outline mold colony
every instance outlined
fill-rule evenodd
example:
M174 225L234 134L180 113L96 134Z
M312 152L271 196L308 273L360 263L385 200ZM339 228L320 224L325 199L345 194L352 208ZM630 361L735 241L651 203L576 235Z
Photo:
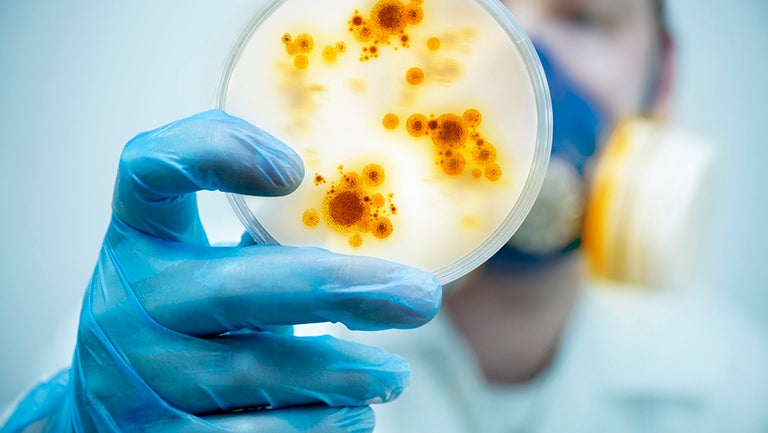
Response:
M424 80L425 77L422 69L417 67L411 67L406 73L406 81L410 84L415 86L421 84Z
M436 37L432 37L427 40L427 48L431 51L436 51L440 49L441 43L440 39Z
M393 233L393 225L390 217L397 214L397 208L393 202L393 194L389 193L386 197L377 190L384 183L386 175L383 167L374 163L365 166L360 173L353 171L345 172L343 166L338 167L340 177L336 182L332 182L323 199L322 203L321 212L313 208L305 210L302 216L303 224L310 228L319 226L321 217L330 228L339 233L349 235L348 244L355 248L360 247L363 243L363 235L370 234L377 239L386 239ZM318 186L325 182L323 176L317 173L314 185Z
M389 113L384 116L384 117L382 121L383 126L388 130L392 130L396 129L399 125L399 120L398 116L393 113Z

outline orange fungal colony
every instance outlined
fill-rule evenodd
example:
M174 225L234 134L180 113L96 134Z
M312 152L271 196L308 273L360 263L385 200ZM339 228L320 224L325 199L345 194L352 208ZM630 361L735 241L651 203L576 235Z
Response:
M327 62L332 63L336 61L338 54L335 47L331 45L328 45L323 48L322 55L323 59Z
M302 216L302 220L305 226L312 227L319 225L321 213L324 221L330 228L338 233L350 236L348 240L349 245L355 248L360 247L363 243L363 235L370 234L375 238L384 240L389 237L394 230L391 217L397 214L397 208L392 202L393 194L384 195L376 191L383 183L385 179L385 172L383 167L378 164L372 163L365 166L359 173L354 171L345 172L343 166L339 166L340 177L336 182L332 182L323 199L320 211L311 208L306 210ZM321 185L316 181L316 186Z
M355 9L353 16L348 22L348 28L356 40L364 45L360 57L361 62L374 58L378 58L382 45L391 45L393 39L404 48L410 47L410 37L407 31L407 27L421 23L424 17L424 12L421 6L423 0L411 0L408 4L398 0L378 0L367 16Z
M362 178L363 182L366 186L377 187L381 185L385 178L384 168L377 164L370 164L363 168L362 174Z
M406 129L410 136L417 138L429 135L437 153L436 163L444 173L450 176L458 176L465 172L467 168L471 168L470 172L473 178L478 179L484 176L489 181L494 182L499 180L502 176L502 170L497 161L497 149L476 130L482 123L483 115L476 109L470 108L461 115L450 113L446 113L436 117L432 115L428 117L420 113L413 114L406 120Z
M424 74L423 70L417 67L411 67L406 73L406 80L409 84L414 85L418 85L422 83L424 79Z
M463 119L470 128L477 128L482 121L482 114L478 110L474 109L468 109L462 116Z
M440 49L441 43L440 39L436 37L432 37L427 40L427 46L428 50L432 51L436 51Z
M318 211L314 209L307 209L302 216L303 223L308 227L315 227L319 224L320 220L320 215Z
M422 114L415 114L410 116L407 120L406 127L409 134L414 137L420 137L427 134L428 128L428 121L426 117Z
M398 116L392 113L387 113L384 117L382 121L384 127L389 130L393 130L397 128L399 124L399 120Z
M308 57L304 54L299 54L294 57L294 65L297 70L302 70L307 69L309 65L309 61Z

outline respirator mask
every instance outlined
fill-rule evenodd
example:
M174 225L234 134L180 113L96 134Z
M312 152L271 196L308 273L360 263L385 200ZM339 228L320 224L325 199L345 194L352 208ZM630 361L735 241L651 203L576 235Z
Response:
M613 123L603 108L573 81L542 49L537 49L551 92L553 111L553 141L549 168L538 197L529 215L512 238L485 266L489 269L510 270L543 266L554 262L581 246L591 275L615 283L660 287L683 285L692 273L708 223L710 202L707 194L713 175L714 151L706 141L656 120L640 117L622 120L613 130L609 129Z

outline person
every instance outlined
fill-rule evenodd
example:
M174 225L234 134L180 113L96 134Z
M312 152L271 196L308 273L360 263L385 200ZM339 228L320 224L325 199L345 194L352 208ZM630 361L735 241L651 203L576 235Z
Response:
M296 155L285 145L252 125L214 110L138 135L125 146L118 171L111 221L95 271L84 300L73 366L26 395L2 431L9 431L317 431L371 431L374 426L373 403L394 402L376 407L380 431L744 431L764 431L768 424L759 403L765 400L765 349L760 341L724 308L656 299L599 296L585 289L577 226L566 219L554 221L576 228L542 244L536 215L580 215L582 200L562 200L557 188L545 190L538 207L568 202L577 207L533 214L516 237L481 270L446 290L443 308L438 315L443 290L431 276L400 265L366 258L341 256L312 248L250 245L211 249L199 219L194 191L217 190L256 195L288 195L305 174ZM650 0L515 0L506 2L535 41L552 90L555 121L553 156L548 185L578 185L567 190L579 197L585 190L589 164L603 136L628 115L663 113L669 93L672 50L657 3ZM328 321L365 331L399 328L408 330L340 335L386 347L409 360L374 347L327 336L294 336L290 325Z

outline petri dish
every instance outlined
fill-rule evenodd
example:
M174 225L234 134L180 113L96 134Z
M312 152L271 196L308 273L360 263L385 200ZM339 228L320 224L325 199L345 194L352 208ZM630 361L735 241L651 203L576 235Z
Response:
M229 195L230 202L245 227L259 243L322 247L339 253L371 256L406 264L431 272L443 284L456 280L484 263L508 241L530 210L541 185L549 158L552 125L551 104L545 76L532 44L505 7L494 0L276 0L259 9L235 47L222 77L216 106L267 131L291 146L304 160L306 176L297 190L286 197L270 198Z

